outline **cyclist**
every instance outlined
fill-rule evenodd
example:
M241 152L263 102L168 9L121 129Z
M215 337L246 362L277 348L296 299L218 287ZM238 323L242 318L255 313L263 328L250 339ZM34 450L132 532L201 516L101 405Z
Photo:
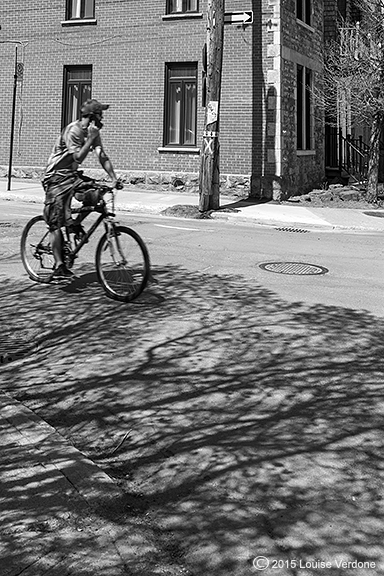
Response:
M64 128L56 142L50 156L42 183L45 191L45 199L44 218L49 227L51 244L55 262L54 277L64 278L73 276L73 272L66 267L63 260L63 234L61 228L67 225L71 232L80 235L85 232L80 224L82 217L75 220L71 218L70 204L74 195L86 205L95 205L99 199L99 194L97 190L92 190L93 179L88 178L78 171L78 167L84 160L90 151L95 151L101 165L112 180L111 187L115 187L117 183L117 178L112 164L104 150L100 136L100 130L102 126L103 111L109 108L109 105L102 104L94 99L89 99L81 106L81 119L73 122Z

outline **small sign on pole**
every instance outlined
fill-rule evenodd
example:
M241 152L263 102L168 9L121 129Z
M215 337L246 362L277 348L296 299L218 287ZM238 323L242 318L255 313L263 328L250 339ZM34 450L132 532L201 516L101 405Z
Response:
M24 64L20 62L16 64L16 74L18 82L23 80Z

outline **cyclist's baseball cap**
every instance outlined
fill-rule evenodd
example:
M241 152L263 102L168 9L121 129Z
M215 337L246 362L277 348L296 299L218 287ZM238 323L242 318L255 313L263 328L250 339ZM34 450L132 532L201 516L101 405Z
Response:
M81 115L86 116L94 114L101 114L103 110L107 110L109 107L109 105L103 104L98 101L95 99L89 99L83 103L81 109Z

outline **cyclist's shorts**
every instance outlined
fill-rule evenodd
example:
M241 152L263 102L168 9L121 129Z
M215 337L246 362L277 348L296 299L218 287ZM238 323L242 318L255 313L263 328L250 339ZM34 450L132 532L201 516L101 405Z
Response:
M71 201L73 196L85 206L94 206L98 203L102 196L101 192L93 187L94 180L85 176L80 172L71 172L66 170L62 170L54 173L43 180L43 186L46 193L44 213L44 218L52 232L65 226L70 226L74 223L71 214Z
M43 186L46 194L45 197L44 218L49 227L50 232L72 224L70 205L74 190L75 184L78 179L75 174L63 171L63 173L58 172L51 175L43 180Z

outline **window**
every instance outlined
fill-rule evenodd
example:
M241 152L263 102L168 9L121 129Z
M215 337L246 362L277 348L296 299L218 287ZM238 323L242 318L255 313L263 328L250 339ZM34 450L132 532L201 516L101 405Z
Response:
M69 66L64 68L63 106L62 123L63 127L71 122L80 118L80 108L84 101L91 98L92 74L92 66Z
M312 71L305 67L298 65L297 68L297 150L308 150L312 149L312 121L311 98L312 76Z
M304 22L309 25L311 25L312 7L312 0L296 0L296 15L298 19Z
M67 20L92 19L95 17L95 0L67 0L66 15Z
M196 92L197 94L197 63L185 64L177 63L179 64L166 64L165 106L164 146L178 146L182 147L191 146L196 146L196 127L197 105Z
M198 0L167 0L167 14L178 14L183 13L198 12Z

